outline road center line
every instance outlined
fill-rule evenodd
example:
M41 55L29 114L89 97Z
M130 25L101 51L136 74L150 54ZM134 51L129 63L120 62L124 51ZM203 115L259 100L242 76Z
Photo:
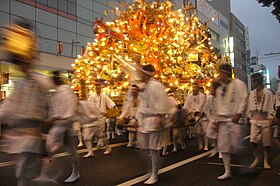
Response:
M159 170L159 174L162 174L169 171L194 161L209 155L212 153L212 150L211 150L195 156L184 160L168 166L163 168ZM150 174L150 173L133 179L117 185L118 186L122 186L133 185L143 181L149 178Z

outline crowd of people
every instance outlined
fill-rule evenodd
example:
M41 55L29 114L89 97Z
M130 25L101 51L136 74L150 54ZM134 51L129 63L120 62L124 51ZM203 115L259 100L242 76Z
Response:
M225 180L231 178L231 154L239 150L241 143L241 130L240 125L244 125L242 118L247 118L250 125L250 140L255 160L251 163L250 168L255 168L261 160L259 153L259 143L262 142L264 156L263 169L271 169L269 154L272 143L272 124L279 122L280 101L279 88L276 96L271 90L265 88L262 74L252 74L252 91L248 93L246 84L238 79L232 79L232 67L228 64L221 64L218 69L219 77L212 85L211 93L207 96L197 82L193 84L192 90L185 100L183 104L176 100L173 93L166 93L164 85L153 77L155 69L151 64L141 66L138 58L136 57L135 79L131 80L127 96L123 102L122 111L117 121L117 125L124 127L128 130L128 147L135 147L142 150L147 150L151 161L152 172L145 184L153 184L158 182L159 158L160 152L164 156L168 155L167 148L171 143L173 147L172 152L177 152L179 143L182 149L186 149L185 137L196 138L199 150L209 150L210 143L214 146L213 155L218 151L223 161L225 172L216 179ZM25 186L30 185L31 181L36 178L48 179L45 170L52 162L48 160L64 145L72 157L72 173L64 182L69 183L77 181L80 177L76 147L85 144L88 152L83 158L94 157L92 141L96 140L98 148L103 149L105 155L111 154L112 149L109 145L109 138L116 133L106 117L107 109L113 109L117 106L108 96L102 93L102 84L97 83L95 87L95 93L89 96L88 100L79 100L72 90L64 82L59 71L54 71L51 79L35 72L31 69L37 55L25 55L13 53L10 61L20 66L22 71L25 75L15 88L14 93L3 101L0 108L0 119L2 124L6 124L12 129L4 135L9 143L5 151L9 153L17 154L16 173L18 186ZM19 25L28 32L28 25ZM49 89L56 89L50 97Z

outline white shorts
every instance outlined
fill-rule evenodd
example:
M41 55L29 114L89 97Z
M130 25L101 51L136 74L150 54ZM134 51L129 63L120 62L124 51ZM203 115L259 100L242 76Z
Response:
M256 143L260 143L258 142L262 141L263 146L271 146L272 142L272 126L269 122L255 121L251 121L250 138L250 142Z

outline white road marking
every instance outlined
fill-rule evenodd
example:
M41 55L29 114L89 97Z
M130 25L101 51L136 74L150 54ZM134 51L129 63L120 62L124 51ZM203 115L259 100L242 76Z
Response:
M248 168L248 166L244 165L235 164L231 164L231 167L237 167L244 168ZM224 166L224 164L222 163L209 162L206 164L213 165L219 165Z
M248 166L244 165L235 164L231 164L231 167L247 168L250 168ZM224 164L222 163L209 162L206 164L213 165L217 165L224 166ZM261 167L256 167L256 169L264 169Z
M7 162L0 162L0 168L8 166L11 166L15 164L15 161L9 161ZM54 153L53 158L57 158L64 157L70 155L68 152L65 152L61 153L55 154ZM110 145L110 147L112 147L113 148L122 146L127 145L127 142L122 142L124 143L119 143ZM87 152L87 149L81 149L77 151L77 154L79 154ZM95 151L99 150L96 146L95 148L94 146L93 151Z
M159 174L162 174L169 171L194 161L209 155L211 154L213 150L211 150L195 156L184 160L171 165L163 168L159 170ZM141 182L149 178L150 174L150 173L133 179L117 185L118 186L124 186L133 185Z

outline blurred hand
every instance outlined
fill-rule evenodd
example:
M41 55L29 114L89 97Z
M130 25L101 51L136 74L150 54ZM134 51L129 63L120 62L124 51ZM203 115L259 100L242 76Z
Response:
M52 123L58 119L54 117L53 117L51 117L47 119L46 122L48 124L54 124Z
M238 123L239 120L241 116L241 114L235 114L232 118L232 122L234 123Z
M118 118L117 122L120 123L121 123L125 122L125 118L123 117L119 118Z

